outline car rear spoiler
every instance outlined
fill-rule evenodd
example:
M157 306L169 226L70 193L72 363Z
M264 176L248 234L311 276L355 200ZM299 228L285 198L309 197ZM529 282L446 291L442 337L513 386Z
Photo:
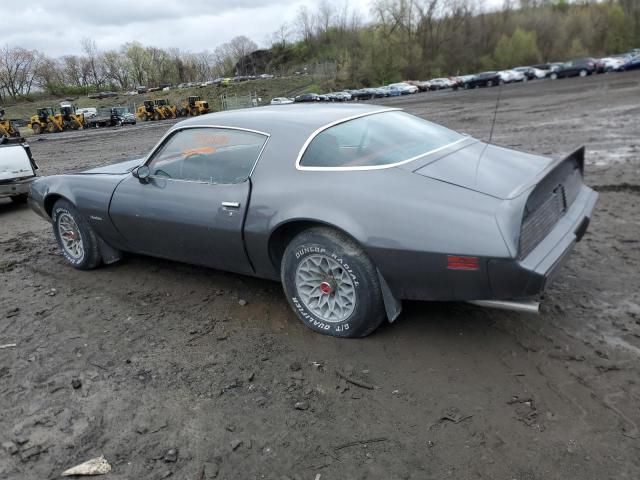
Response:
M565 162L574 160L583 176L584 175L585 147L581 146L566 157L557 160L552 162L543 170L533 177L530 181L519 186L506 197L508 198L515 198L537 184L559 165Z

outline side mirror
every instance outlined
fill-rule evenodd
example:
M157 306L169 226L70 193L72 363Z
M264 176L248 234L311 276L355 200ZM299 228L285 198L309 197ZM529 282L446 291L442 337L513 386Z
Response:
M151 173L150 168L146 165L141 165L132 171L133 176L138 179L142 183L147 183L148 179L149 178Z

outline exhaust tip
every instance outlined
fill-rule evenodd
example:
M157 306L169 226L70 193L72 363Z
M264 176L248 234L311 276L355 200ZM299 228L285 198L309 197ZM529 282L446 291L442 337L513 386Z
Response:
M483 307L500 309L521 312L535 314L539 314L539 307L540 303L536 301L513 301L491 300L475 300L466 302L468 303Z

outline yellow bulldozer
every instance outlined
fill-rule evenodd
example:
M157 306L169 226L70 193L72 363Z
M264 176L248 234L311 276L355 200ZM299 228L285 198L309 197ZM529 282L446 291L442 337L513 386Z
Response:
M5 112L3 108L0 108L0 138L5 137L20 137L20 133L17 128L15 128L11 121L8 119L5 120L4 117Z
M203 100L198 96L190 96L184 104L180 112L182 116L196 116L209 113L210 109L209 105L207 101Z
M68 130L76 130L84 128L84 114L76 114L75 109L72 105L65 104L60 107L60 113L56 113L54 109L50 107L42 108L38 109L36 115L32 116L28 125L33 130L35 134L39 134L45 132L51 133L60 132Z

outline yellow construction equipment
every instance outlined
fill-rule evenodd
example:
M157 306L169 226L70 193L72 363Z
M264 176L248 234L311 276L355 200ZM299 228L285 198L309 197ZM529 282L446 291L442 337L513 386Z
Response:
M168 119L177 117L177 107L169 103L167 99L159 99L154 101L154 120Z
M143 121L151 120L154 118L155 106L153 100L145 100L142 105L137 108L136 113L137 118Z
M157 100L145 100L142 105L139 106L136 111L136 115L141 121L156 120L163 120L177 117L177 108L169 103L167 99L159 99Z
M187 101L183 103L183 107L180 112L182 116L195 116L205 114L210 112L210 108L208 102L203 100L198 96L189 96Z
M75 106L68 104L61 104L60 111L60 116L56 115L56 118L60 117L61 121L56 122L57 130L58 131L83 129L84 125L84 114L77 114Z
M8 119L5 120L4 117L5 112L3 108L0 108L0 137L19 137L20 133L17 128L15 128L10 120Z
M33 130L35 134L39 134L45 132L51 133L60 132L67 130L76 130L84 128L84 114L75 114L75 107L68 104L63 104L60 108L60 113L56 113L54 109L50 107L42 108L38 109L36 115L32 116L28 125Z
M31 116L28 126L30 128L34 131L35 134L39 134L50 130L49 125L51 125L51 131L55 131L55 127L53 126L55 119L55 113L54 108L48 107L46 108L38 108L36 115Z

